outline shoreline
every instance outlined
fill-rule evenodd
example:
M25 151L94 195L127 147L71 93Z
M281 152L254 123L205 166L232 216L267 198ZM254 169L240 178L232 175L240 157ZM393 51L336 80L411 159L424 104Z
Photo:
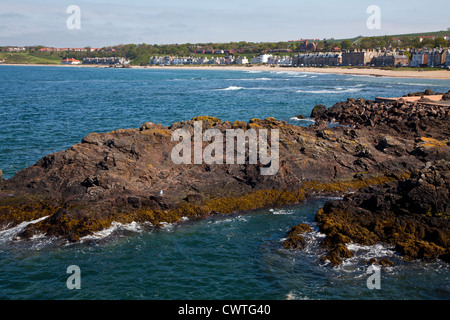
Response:
M254 66L236 66L232 65L228 66L211 66L207 65L203 66L198 65L194 66L132 66L128 69L170 70L213 70L260 71L281 71L305 73L315 73L336 74L351 75L366 76L383 77L406 78L427 79L450 80L450 71L445 70L427 71L415 71L409 70L401 71L386 70L371 68L349 68L331 67L327 68L311 67L306 67ZM36 64L9 64L1 63L0 65L11 66L42 66L67 67L90 68L104 68L109 69L109 66L97 65L64 65L56 64L52 65Z

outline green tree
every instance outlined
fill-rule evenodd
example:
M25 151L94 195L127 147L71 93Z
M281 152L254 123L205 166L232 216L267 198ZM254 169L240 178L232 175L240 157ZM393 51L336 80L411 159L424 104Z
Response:
M420 46L421 48L426 47L434 47L435 42L434 41L434 40L428 38L424 38L420 44Z
M346 50L351 49L353 46L352 42L349 40L343 40L340 44L341 49Z
M437 47L445 47L447 45L447 41L442 37L437 37L434 41L434 46Z

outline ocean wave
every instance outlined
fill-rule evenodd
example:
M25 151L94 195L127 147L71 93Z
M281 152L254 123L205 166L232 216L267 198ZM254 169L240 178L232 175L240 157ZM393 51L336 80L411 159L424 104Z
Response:
M350 243L346 245L348 250L352 251L358 258L368 259L380 257L392 256L395 254L394 247L382 244L377 244L369 246L354 243Z
M225 79L223 80L230 81L263 81L280 80L278 79L267 78L261 77L263 78L246 78L230 79ZM289 80L287 79L280 79L283 80Z
M368 246L354 243L350 243L346 245L348 250L354 253L354 256L350 258L344 259L341 265L334 267L340 270L345 271L351 272L359 268L360 264L373 258L379 259L388 257L392 257L396 255L394 250L394 246L387 245L378 243L378 244Z
M208 222L208 224L215 224L213 225L220 224L232 224L235 222L247 222L248 220L248 218L243 215L237 215L237 216L222 218L217 219L219 220L213 220Z
M448 85L435 84L429 83L406 83L398 82L394 84L397 85L414 86L431 87L448 87Z
M216 89L216 91L230 91L241 90L245 89L244 87L234 86L228 86L230 87L220 89Z
M170 79L165 80L167 81L184 81L201 80L208 80L208 78L202 77L193 77L189 78L182 78Z
M12 240L17 236L17 234L24 230L28 225L37 223L44 220L48 218L50 216L45 216L31 221L25 222L23 222L18 225L11 228L6 228L0 231L0 242L4 242Z
M295 91L298 93L302 93L321 94L327 94L340 93L344 93L359 92L363 90L360 88L344 88L336 87L336 88L329 90L331 89L313 90L299 90Z
M165 222L161 222L160 225L162 230L168 231L172 231L174 227L174 224L172 223Z
M323 250L320 245L321 241L326 237L326 235L318 231L314 230L310 232L306 232L302 235L305 240L305 246L303 250L303 252L310 254L316 255L320 255L320 254Z
M243 72L250 73L261 73L264 71L252 70L247 70Z
M96 232L91 235L86 236L80 239L80 243L81 242L92 240L97 240L105 238L109 236L115 232L116 231L122 231L141 232L143 229L142 225L138 223L133 221L133 222L127 224L123 224L118 222L112 222L110 227Z
M311 299L309 297L305 295L301 295L293 291L290 291L286 296L286 300L307 300Z
M298 121L302 121L315 123L316 121L314 119L308 118L301 119L294 116L294 117L289 118L289 120Z
M293 71L271 71L269 72L273 74L288 75L294 77L300 78L309 77L307 76L313 77L310 75L315 73L309 73ZM316 77L318 76L313 75Z
M277 215L290 215L294 213L296 211L292 210L278 209L271 209L269 210L272 214Z

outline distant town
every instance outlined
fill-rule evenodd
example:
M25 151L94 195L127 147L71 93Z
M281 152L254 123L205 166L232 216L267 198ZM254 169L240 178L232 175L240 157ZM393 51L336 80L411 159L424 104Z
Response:
M338 41L331 39L327 40L311 39L290 40L286 42L268 43L254 43L240 42L221 44L148 45L144 44L137 45L133 44L101 48L86 47L82 48L67 48L38 46L26 47L0 47L0 63L35 63L48 64L129 66L127 65L156 66L207 65L264 65L286 67L365 66L374 67L387 67L450 68L450 35L444 34L441 30L438 35L426 35L411 37L395 37L391 36L375 37L360 37Z

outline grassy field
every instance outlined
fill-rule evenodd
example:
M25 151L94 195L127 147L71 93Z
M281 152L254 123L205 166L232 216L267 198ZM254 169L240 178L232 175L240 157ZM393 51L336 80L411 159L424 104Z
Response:
M406 34L402 34L388 35L389 37L398 38L404 37L409 38L415 38L423 36L441 36L450 35L450 31L436 31L432 32L414 33ZM353 43L358 43L361 39L367 37L362 35L356 37L344 39L340 39L328 40L327 41L335 43L339 43L345 40L349 40ZM378 37L383 37L381 36L375 36Z
M50 55L42 56L34 55L28 52L23 53L15 52L0 52L0 59L5 59L5 63L16 64L61 64L61 57L57 55Z

